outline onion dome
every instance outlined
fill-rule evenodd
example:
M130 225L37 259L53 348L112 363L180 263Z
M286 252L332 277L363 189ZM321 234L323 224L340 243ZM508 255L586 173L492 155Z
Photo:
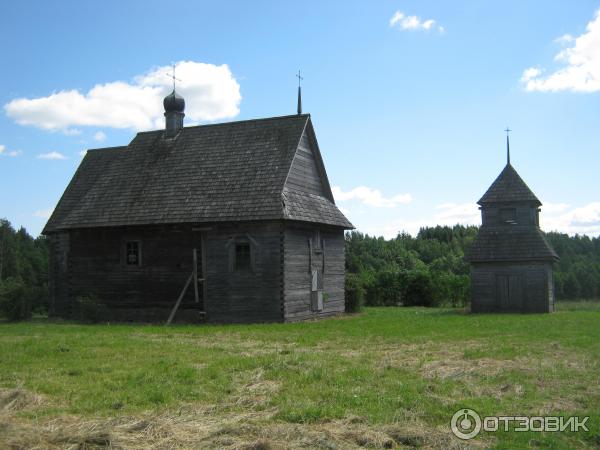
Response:
M174 89L173 92L165 97L163 101L164 108L166 113L170 112L174 112L183 113L185 106L185 102L184 98L177 93Z

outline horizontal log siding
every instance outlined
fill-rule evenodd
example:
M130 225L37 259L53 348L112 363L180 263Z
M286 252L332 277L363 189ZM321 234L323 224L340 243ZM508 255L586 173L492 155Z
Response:
M206 311L208 320L215 322L270 322L283 320L281 309L281 265L280 252L281 230L279 222L266 223L229 225L222 225L206 234L207 282L207 294ZM252 271L230 271L229 255L230 257L229 245L235 245L235 238L244 238L250 236L251 249L253 253L254 267Z
M521 310L512 312L548 312L553 310L554 302L554 294L551 264L543 262L537 263L480 263L472 264L471 273L471 311L476 312L498 312L502 311L496 291L496 277L513 275L521 278L523 303Z
M78 296L95 296L108 308L109 318L114 320L135 321L166 321L168 315L192 270L192 249L195 244L191 227L176 227L163 226L159 227L112 228L71 231L70 275L69 273L71 303L75 305ZM195 302L192 288L187 290L176 318L177 320L197 321L201 318L197 311L202 307ZM125 241L139 241L141 246L141 266L125 265Z
M67 303L73 305L78 296L94 296L107 306L110 318L114 320L149 321L166 321L170 311L192 271L192 250L195 246L200 253L200 233L192 231L192 225L137 227L79 230L70 232L70 245L68 278L69 294ZM203 318L199 312L204 308L207 320L217 322L241 322L282 321L281 309L280 223L219 224L204 232L206 245L207 299L199 304L195 303L193 286L186 292L175 320L196 322ZM230 271L229 246L235 244L235 237L252 238L254 270L246 272ZM127 266L124 262L124 241L136 240L141 242L141 266ZM61 286L67 283L59 277L54 277ZM69 316L64 308L56 315ZM199 290L202 295L202 284Z
M325 295L324 308L319 312L311 310L311 274L309 268L310 259L313 263L313 267L323 268L322 263L322 254L313 250L312 258L309 258L309 249L308 240L313 238L316 227L290 224L285 227L284 248L284 313L286 321L295 321L343 313L345 309L344 294L345 269L344 234L342 230L321 228L321 235L324 242L324 257L323 290Z
M70 313L69 286L69 233L55 233L49 236L49 287L51 302L49 311L51 316L62 317L68 317Z

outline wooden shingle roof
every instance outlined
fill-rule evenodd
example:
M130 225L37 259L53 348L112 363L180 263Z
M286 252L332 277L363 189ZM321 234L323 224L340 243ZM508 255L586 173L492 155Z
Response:
M541 230L537 227L523 227L519 226L511 227L496 227L482 226L479 231L477 237L465 254L465 260L472 262L549 261L558 260L558 256L545 238Z
M505 167L483 196L477 203L481 205L498 202L519 202L523 201L536 203L541 206L540 201L530 189L510 163L505 166Z
M300 140L310 121L310 115L295 115L183 128L175 139L165 139L163 130L138 133L128 146L102 149L88 151L42 233L74 228L155 224L288 219L319 223L348 228L354 228L335 205L331 191L327 188L326 197L284 192L284 185Z

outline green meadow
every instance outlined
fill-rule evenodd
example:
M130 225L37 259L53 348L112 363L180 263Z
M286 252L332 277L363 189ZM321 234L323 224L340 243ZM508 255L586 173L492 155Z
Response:
M564 302L556 313L547 315L492 314L475 316L456 309L395 308L367 308L364 313L319 321L288 324L172 326L114 324L84 325L40 319L21 323L0 323L0 448L220 448L243 449L316 448L336 449L357 448L592 448L600 446L600 302ZM453 413L462 408L471 408L482 416L589 416L587 432L484 432L468 442L452 436L449 423Z

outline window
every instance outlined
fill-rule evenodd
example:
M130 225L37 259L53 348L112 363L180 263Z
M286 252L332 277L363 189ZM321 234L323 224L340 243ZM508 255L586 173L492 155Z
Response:
M313 269L311 279L311 307L312 311L323 311L323 277L321 271L318 269Z
M126 244L125 261L126 265L130 265L137 266L141 265L141 246L139 241L127 241Z
M319 251L322 249L322 240L320 230L315 230L314 232L313 241L314 250Z
M516 208L503 208L501 209L500 210L500 219L501 223L506 224L516 225Z
M235 270L238 271L246 270L250 270L251 266L251 262L250 245L248 242L239 242L235 244Z

